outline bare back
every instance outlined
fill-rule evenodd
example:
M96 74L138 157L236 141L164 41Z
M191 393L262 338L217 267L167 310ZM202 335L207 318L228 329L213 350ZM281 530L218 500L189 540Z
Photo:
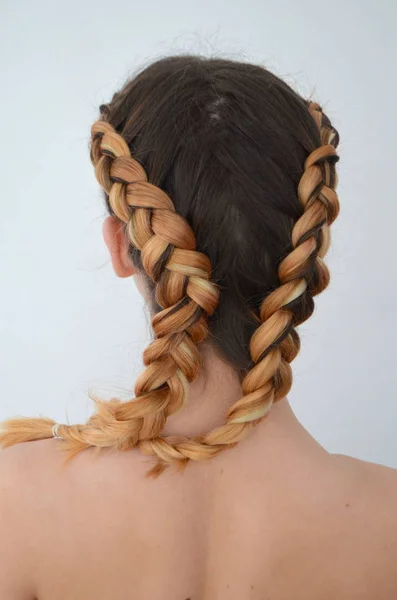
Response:
M55 448L56 440L27 443L8 449L24 467L25 495L19 495L19 522L26 538L26 552L35 582L37 600L202 600L363 599L389 600L397 598L397 474L394 470L342 456L330 455L306 433L272 440L272 430L263 422L236 448L210 461L189 465L183 475L171 468L155 481L144 477L150 462L136 451L122 454L105 453L98 458L89 450L80 455L65 469L61 468L61 455Z

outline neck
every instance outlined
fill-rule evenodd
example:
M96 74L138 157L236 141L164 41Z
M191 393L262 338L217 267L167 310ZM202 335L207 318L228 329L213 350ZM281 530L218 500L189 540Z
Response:
M213 345L203 342L200 346L203 360L203 366L199 375L189 386L189 396L184 408L169 417L162 433L163 436L173 435L190 437L204 434L223 424L228 410L234 403L242 397L241 383L234 368L220 357ZM273 405L266 420L274 432L278 430L282 438L296 434L306 432L295 416L289 404L288 399L284 398Z

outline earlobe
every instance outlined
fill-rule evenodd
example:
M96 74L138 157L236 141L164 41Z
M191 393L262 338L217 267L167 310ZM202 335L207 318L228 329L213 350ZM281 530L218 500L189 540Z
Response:
M128 253L129 243L122 227L122 223L116 216L108 216L103 223L103 237L109 252L113 268L117 276L124 278L134 275L136 271L131 261Z

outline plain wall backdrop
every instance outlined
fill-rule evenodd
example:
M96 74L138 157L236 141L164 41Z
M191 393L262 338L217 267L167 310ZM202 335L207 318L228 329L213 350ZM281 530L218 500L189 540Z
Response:
M289 399L296 414L312 434L331 452L343 453L397 467L396 321L397 275L395 252L397 205L395 178L397 166L397 122L395 103L397 92L397 6L394 1L335 0L331 4L305 0L190 1L144 2L117 0L54 1L0 0L1 93L0 338L0 420L14 415L49 416L59 421L84 422L93 408L86 391L90 388L108 395L119 388L131 388L142 367L141 353L150 339L149 320L132 279L120 280L114 275L100 234L105 211L88 153L90 126L97 117L99 103L106 102L132 72L161 56L182 52L217 55L264 64L302 92L320 102L341 134L338 192L342 211L332 227L333 243L327 259L332 279L328 290L317 298L315 315L301 328L302 351L293 364L294 384Z

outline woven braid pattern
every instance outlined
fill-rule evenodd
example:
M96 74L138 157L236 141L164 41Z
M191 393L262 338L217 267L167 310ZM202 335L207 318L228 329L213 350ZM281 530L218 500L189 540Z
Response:
M208 316L214 312L218 304L219 294L217 286L210 281L211 265L207 256L195 250L196 243L194 234L186 219L176 213L172 200L162 189L150 183L142 166L131 155L125 140L106 122L98 121L92 125L91 159L94 165L97 179L108 195L110 206L118 218L126 224L129 241L141 251L142 264L146 272L156 283L156 301L163 309L152 318L152 326L155 338L143 354L146 368L136 381L134 402L99 404L98 414L93 417L90 423L96 427L103 425L108 433L112 427L118 448L125 449L135 446L138 440L144 440L157 436L163 427L168 416L182 407L188 394L188 384L198 375L200 367L200 355L196 345L208 336Z
M151 472L155 476L173 462L183 467L189 460L208 459L233 446L246 436L250 428L265 418L274 402L286 396L292 385L291 363L299 351L300 343L295 327L307 319L313 311L313 297L325 289L329 282L329 272L323 260L330 245L330 226L339 213L335 164L338 159L335 147L335 132L328 124L318 103L310 102L308 108L320 132L321 145L307 156L297 193L304 212L292 229L292 250L280 263L278 269L279 286L268 294L261 304L257 328L250 341L250 352L254 365L242 382L242 397L229 410L223 425L204 435L191 438L177 436L159 437L167 416L181 408L187 393L187 385L199 373L200 357L197 346L208 334L207 317L213 313L219 300L218 289L210 280L211 266L208 258L195 250L195 237L186 220L177 214L170 198L164 191L148 182L146 174L142 167L131 155L125 140L106 121L97 121L92 128L91 159L95 167L96 177L108 195L111 208L120 220L124 222L131 243L140 249L145 270L156 283L156 300L163 310L153 317L152 325L156 338L144 353L145 370L136 382L134 401L97 402L97 411L85 425L60 425L58 431L63 439L62 445L71 457L84 448L112 446L123 451L136 446L145 454L156 457L158 462Z
M265 298L260 309L261 323L251 338L250 353L255 364L242 383L242 397L228 412L225 424L204 436L190 440L164 439L153 439L140 444L140 449L147 454L156 455L165 464L178 460L182 462L189 459L198 460L212 457L243 439L251 426L260 422L268 413L273 403L286 396L292 385L292 374L290 364L297 354L300 346L298 335L294 328L309 317L313 310L309 302L308 312L296 311L292 308L305 294L309 299L325 289L329 282L329 273L323 259L330 245L330 234L329 227L339 214L339 201L335 189L337 182L334 166L338 159L335 148L332 144L335 134L333 129L323 124L321 106L316 103L310 103L308 108L320 131L322 145L307 157L298 189L298 195L304 211L292 230L292 251L280 263L278 273L280 285Z

